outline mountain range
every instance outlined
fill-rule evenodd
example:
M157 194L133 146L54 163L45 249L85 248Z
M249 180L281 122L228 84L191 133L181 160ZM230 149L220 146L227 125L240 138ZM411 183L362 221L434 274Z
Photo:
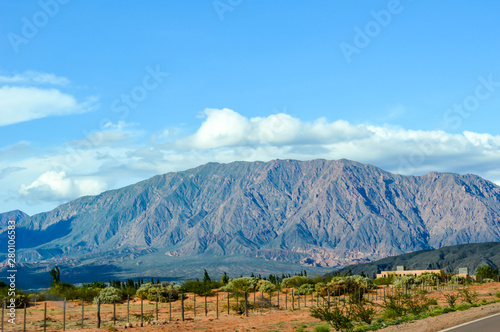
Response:
M204 268L215 274L225 271L231 274L292 272L304 269L320 272L409 252L459 244L500 241L500 187L475 175L463 175L433 172L422 176L404 176L387 172L376 167L347 160L315 160L309 161L276 160L268 162L235 162L227 164L209 163L190 170L159 175L139 183L93 196L82 197L62 205L49 212L28 216L19 211L0 214L0 243L6 241L5 220L13 217L17 219L17 258L27 284L39 286L48 284L48 271L56 264L62 268L62 278L75 282L86 282L88 278L103 279L114 277L152 276L173 280L197 277ZM0 248L0 260L6 262L6 248Z

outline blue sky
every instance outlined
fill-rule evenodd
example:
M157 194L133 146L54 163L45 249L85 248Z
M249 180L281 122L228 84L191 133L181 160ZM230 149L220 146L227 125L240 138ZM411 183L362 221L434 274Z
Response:
M30 214L45 211L71 199L120 187L158 174L186 169L211 161L294 159L351 159L372 164L397 173L421 175L431 171L474 173L500 184L500 42L499 2L492 1L437 3L430 1L270 1L226 0L190 1L94 1L43 0L39 1L0 1L0 213L18 208Z

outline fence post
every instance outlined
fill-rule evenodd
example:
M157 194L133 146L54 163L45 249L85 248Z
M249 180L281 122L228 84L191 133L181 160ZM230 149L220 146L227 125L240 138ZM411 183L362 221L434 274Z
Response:
M157 294L156 299L156 320L158 323L158 303L159 297Z
M264 300L263 293L261 290L260 294L261 292L261 300L262 298L261 303L261 313L263 312L264 306Z
M247 318L248 316L248 310L247 295L247 291L244 292L245 304L245 314Z
M47 319L46 315L47 309L46 311L47 306L47 302L44 302L44 332L46 331ZM5 307L5 304L4 305Z
M218 320L219 316L219 310L218 305L219 307L219 302L218 291L216 294L216 317Z
M26 301L24 304L24 311L23 326L23 332L26 332L26 318L27 312L25 311L27 311L26 307L27 309Z
M193 293L193 309L194 317L196 317L196 294Z
M143 327L143 297L141 294L141 327Z
M66 298L64 299L63 310L63 331L65 331L66 323Z
M205 318L208 314L207 299L207 294L205 292Z
M278 290L277 295L277 308L279 309L277 309L279 312L280 308L280 300L279 296L280 294L280 290Z
M114 299L113 301L113 320L115 326L116 324L116 303Z
M253 295L253 311L255 314L256 306L256 291L254 288Z
M173 320L172 319L172 313L171 298L171 292L169 292L169 321Z
M329 289L327 289L328 300L328 304L327 305L329 310L330 308L330 293Z
M100 328L101 323L100 308L100 298L98 298L97 301L97 328Z
M184 295L185 294L181 293L181 318L183 322L184 320Z
M292 298L292 311L294 311L294 291L293 287L291 292Z
M287 301L288 289L286 289L285 292L285 309L287 309Z
M129 319L130 307L130 295L127 295L127 323L131 322L130 321Z
M270 300L269 312L273 311L272 310L272 296L273 292L272 291L268 294L270 295L269 301Z
M299 294L298 293L297 298L298 310L300 310L300 291Z
M229 292L227 292L227 312L229 316L230 313L230 305L229 296Z
M81 323L83 329L84 326L84 300L82 300L82 314Z
M1 321L1 331L3 332L4 330L4 313L6 305L6 304L5 300L2 304L2 308Z

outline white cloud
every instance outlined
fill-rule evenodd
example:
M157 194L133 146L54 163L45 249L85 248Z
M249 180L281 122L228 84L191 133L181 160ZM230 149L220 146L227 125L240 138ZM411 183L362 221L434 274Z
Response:
M8 125L56 115L64 115L87 112L95 108L96 98L89 98L86 102L80 103L72 96L64 93L56 89L44 89L33 87L25 87L3 86L0 89L0 126Z
M44 73L33 71L26 71L25 73L8 76L0 75L0 83L15 84L46 84L64 86L70 83L68 79L64 77L57 76L51 73Z
M73 199L80 196L96 194L100 193L106 188L106 184L92 178L68 178L66 172L47 171L41 175L29 185L21 185L19 192L22 198L32 201L49 201L58 202Z
M345 121L339 121L328 123L323 117L313 122L304 122L285 113L274 114L267 117L261 117L247 118L230 109L207 109L204 113L206 118L199 129L194 135L178 141L176 145L178 148L199 149L209 149L234 146L273 145L319 144L337 142L370 136L370 131L364 126L354 126Z

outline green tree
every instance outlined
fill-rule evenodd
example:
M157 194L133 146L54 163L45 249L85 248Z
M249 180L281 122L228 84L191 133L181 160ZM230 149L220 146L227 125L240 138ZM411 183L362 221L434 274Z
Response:
M220 281L222 285L227 285L228 281L229 283L229 278L226 272L225 271L222 277L221 276L221 281Z
M58 284L60 281L60 270L57 265L50 271L51 279L51 286Z
M487 265L485 266L481 266L476 269L476 279L481 280L489 278L489 279L493 279L497 278L498 274L498 268L494 269L491 266Z
M109 303L120 302L122 299L122 294L121 290L116 288L112 286L111 286L104 289L103 289L99 292L99 296L94 299L94 303L97 303L97 298L99 298L101 304L106 303L111 304Z
M204 269L204 277L203 282L205 283L209 283L211 282L211 278L210 278L208 273L206 269Z

